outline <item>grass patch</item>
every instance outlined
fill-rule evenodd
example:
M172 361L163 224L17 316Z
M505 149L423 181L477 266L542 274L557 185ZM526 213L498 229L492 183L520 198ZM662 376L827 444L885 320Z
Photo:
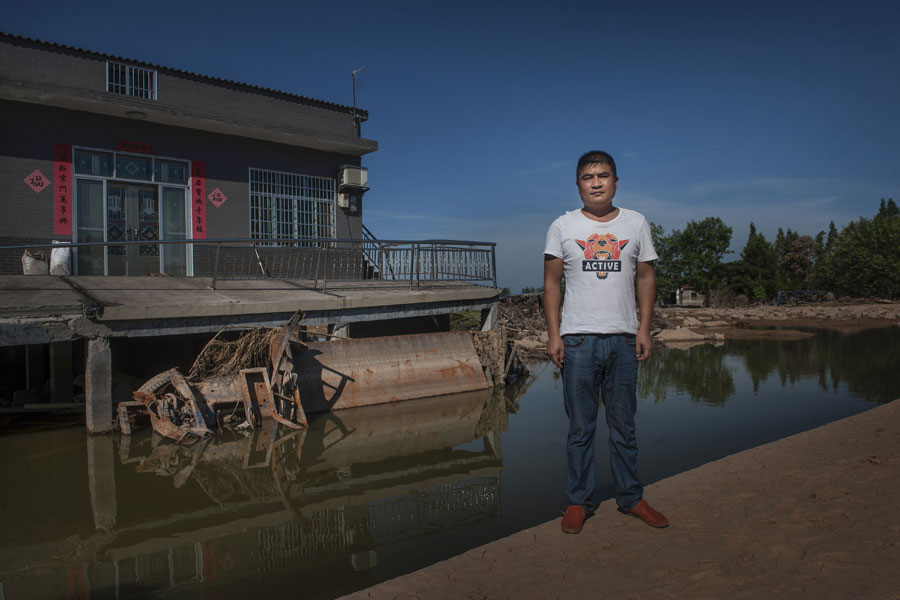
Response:
M450 331L481 330L481 317L479 311L467 310L450 313Z

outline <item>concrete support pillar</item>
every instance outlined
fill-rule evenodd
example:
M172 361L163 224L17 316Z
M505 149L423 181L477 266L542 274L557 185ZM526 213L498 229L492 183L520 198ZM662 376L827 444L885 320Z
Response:
M88 340L85 373L85 403L86 425L88 433L102 433L109 429L113 421L111 352L108 338L98 338Z
M484 441L484 450L491 455L502 460L501 440L501 436L500 432L494 431L487 431L483 439Z
M484 309L481 311L482 331L492 331L498 328L498 303L494 302L489 309Z
M350 323L338 323L334 325L332 333L337 336L348 338L350 337Z
M73 398L72 353L72 342L54 342L50 344L50 374L51 402L58 403L71 403Z
M117 516L117 506L115 472L115 452L112 436L93 436L89 435L87 441L87 461L90 497L95 521L95 526L98 531L106 531L112 528L115 524Z
M33 403L40 402L43 392L46 379L46 375L45 346L41 344L26 345L26 388L28 391L28 402Z

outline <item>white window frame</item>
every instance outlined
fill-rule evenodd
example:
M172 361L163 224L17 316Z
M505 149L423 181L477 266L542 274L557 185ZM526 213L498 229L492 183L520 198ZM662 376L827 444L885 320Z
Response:
M278 238L286 242L268 242L267 245L291 245L297 240L316 238L336 239L336 227L337 183L336 178L331 178L250 167L248 171L249 191L248 223L249 237L253 239ZM271 233L267 236L262 233L264 224ZM263 210L269 213L267 220L261 217ZM303 216L309 217L304 221L300 221ZM267 200L270 206L262 206ZM282 218L289 213L289 219Z
M158 78L156 70L134 66L114 61L106 61L106 91L112 93L152 100L157 100ZM113 68L123 74L124 83L114 82L110 80L110 72ZM137 79L142 80L145 85L137 86L132 83Z

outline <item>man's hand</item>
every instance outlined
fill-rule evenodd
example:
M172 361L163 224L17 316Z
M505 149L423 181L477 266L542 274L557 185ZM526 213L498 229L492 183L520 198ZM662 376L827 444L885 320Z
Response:
M544 254L544 294L543 298L548 337L547 352L551 360L557 367L562 368L564 352L564 346L560 332L561 281L564 269L563 259L552 255Z
M636 336L636 356L639 361L647 360L651 354L651 347L652 343L650 334L647 332L639 331Z
M551 360L557 367L562 368L562 366L564 355L564 344L561 335L556 335L554 336L549 336L547 344L547 352Z
M653 262L638 262L636 266L636 280L640 327L639 327L636 338L636 356L638 360L647 360L651 354L651 342L650 329L652 321L653 307L656 295L656 276Z

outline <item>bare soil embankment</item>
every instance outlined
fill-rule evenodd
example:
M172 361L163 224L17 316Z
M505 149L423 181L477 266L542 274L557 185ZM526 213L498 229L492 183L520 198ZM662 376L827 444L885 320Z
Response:
M653 334L654 340L668 345L687 342L720 342L726 339L747 338L767 338L788 339L812 336L812 329L829 329L849 332L878 327L900 325L900 303L867 303L863 304L816 304L793 306L763 306L732 308L664 308L656 310Z
M812 329L830 329L848 332L877 327L900 325L900 303L873 302L849 304L812 304L792 306L765 305L749 307L721 308L667 307L655 309L652 333L655 342L669 346L683 347L704 343L723 343L725 339L756 338L794 339L812 336ZM547 336L540 294L512 296L500 304L500 324L505 328L507 339L515 343L520 354L533 358L544 358Z

